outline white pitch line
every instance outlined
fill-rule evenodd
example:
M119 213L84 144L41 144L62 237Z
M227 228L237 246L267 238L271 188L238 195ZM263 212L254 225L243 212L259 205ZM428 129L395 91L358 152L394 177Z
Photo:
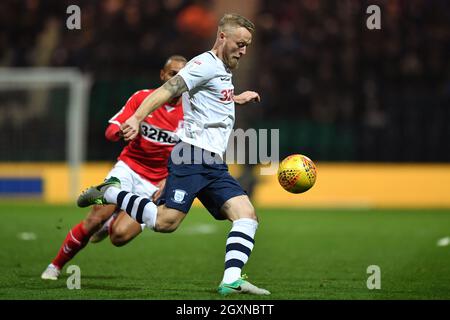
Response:
M217 231L217 227L215 225L209 224L199 224L197 225L189 226L185 228L184 227L183 233L191 235L198 234L212 234L216 232Z
M450 243L450 237L446 237L442 238L438 240L436 245L441 247L448 246Z
M31 232L20 232L22 233L18 233L17 236L20 239L26 241L32 241L37 239L37 237L35 233Z

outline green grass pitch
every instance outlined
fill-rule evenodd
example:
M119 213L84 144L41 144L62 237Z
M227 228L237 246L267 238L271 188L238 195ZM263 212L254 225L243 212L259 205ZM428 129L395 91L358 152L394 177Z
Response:
M450 246L437 246L437 240L450 236L450 210L361 210L355 209L321 210L258 209L260 225L256 237L255 248L244 270L250 281L271 291L272 295L267 297L249 296L233 296L232 299L427 299L450 299ZM67 277L66 268L59 281L42 281L39 275L55 255L70 227L84 218L86 211L72 206L52 206L34 203L1 202L0 207L0 299L165 299L169 300L194 299L222 299L215 290L223 275L225 240L231 224L226 221L215 221L204 209L193 209L178 230L171 234L158 234L147 230L128 245L120 248L113 247L106 238L102 243L89 245L67 265L75 264L81 268L81 290L69 290L66 285ZM381 269L381 290L369 290L366 285L369 265L378 265Z

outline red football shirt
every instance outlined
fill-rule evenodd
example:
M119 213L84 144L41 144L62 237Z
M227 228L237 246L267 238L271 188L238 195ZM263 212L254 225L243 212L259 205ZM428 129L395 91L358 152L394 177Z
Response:
M182 106L181 102L174 105L166 104L160 107L148 116L141 123L140 134L125 147L118 158L124 162L134 171L142 177L154 184L156 184L168 176L167 163L171 152L178 139L173 135L183 118L183 111ZM154 90L140 90L131 96L123 108L114 116L108 122L119 127L123 123L134 113L146 97L151 94Z

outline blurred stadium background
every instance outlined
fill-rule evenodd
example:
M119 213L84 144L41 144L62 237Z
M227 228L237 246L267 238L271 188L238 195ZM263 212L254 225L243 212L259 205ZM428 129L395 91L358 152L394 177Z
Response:
M29 215L38 231L39 222L60 226L54 237L36 248L53 244L29 273L29 278L36 277L59 245L70 224L85 214L74 207L73 198L82 189L103 179L124 145L107 142L103 135L108 119L122 107L130 95L139 89L159 86L159 68L171 54L181 54L190 58L212 47L217 22L224 12L238 12L255 22L257 30L252 46L235 75L235 92L251 89L261 93L261 104L237 108L237 128L272 128L280 130L280 158L297 152L309 156L318 165L318 179L315 187L303 195L292 195L282 190L274 176L258 176L258 166L232 166L232 171L249 191L256 205L271 220L295 212L304 219L302 227L336 219L335 209L346 222L358 220L354 214L380 213L384 226L394 217L399 219L390 230L399 237L417 237L418 247L430 253L415 252L414 256L429 257L428 261L438 261L424 273L433 271L429 296L405 292L402 298L450 298L449 273L438 276L449 264L448 247L436 249L436 242L450 235L450 2L445 0L334 1L314 0L273 1L269 0L222 0L206 1L184 0L105 0L99 1L1 0L0 8L0 212L13 221L20 213ZM381 7L381 30L368 30L366 9L371 3ZM68 30L66 8L74 3L81 8L81 30ZM26 226L22 220L17 230L2 223L2 237L14 236ZM3 292L3 298L37 296ZM364 295L330 295L337 298L368 297ZM34 207L45 218L39 219L29 209ZM6 262L12 259L9 250L2 250ZM360 232L370 232L371 221ZM430 227L417 232L422 222ZM60 207L75 215L68 218ZM289 298L309 298L293 294ZM375 235L386 240L386 233ZM43 213L54 210L54 216ZM320 238L320 227L314 235ZM356 240L347 235L348 242ZM58 219L65 219L62 227ZM28 199L32 205L22 203ZM338 225L345 230L347 224Z

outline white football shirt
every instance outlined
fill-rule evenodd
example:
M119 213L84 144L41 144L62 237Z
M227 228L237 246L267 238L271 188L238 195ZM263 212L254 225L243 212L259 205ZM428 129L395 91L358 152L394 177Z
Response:
M233 98L234 87L232 83L232 73L216 55L212 51L208 51L195 57L187 63L185 67L178 72L178 75L182 77L188 87L188 91L183 93L182 97L182 101L184 116L184 121L182 127L177 131L177 135L182 141L206 150L216 153L222 157L226 150L229 138L234 125L235 117L235 106Z

